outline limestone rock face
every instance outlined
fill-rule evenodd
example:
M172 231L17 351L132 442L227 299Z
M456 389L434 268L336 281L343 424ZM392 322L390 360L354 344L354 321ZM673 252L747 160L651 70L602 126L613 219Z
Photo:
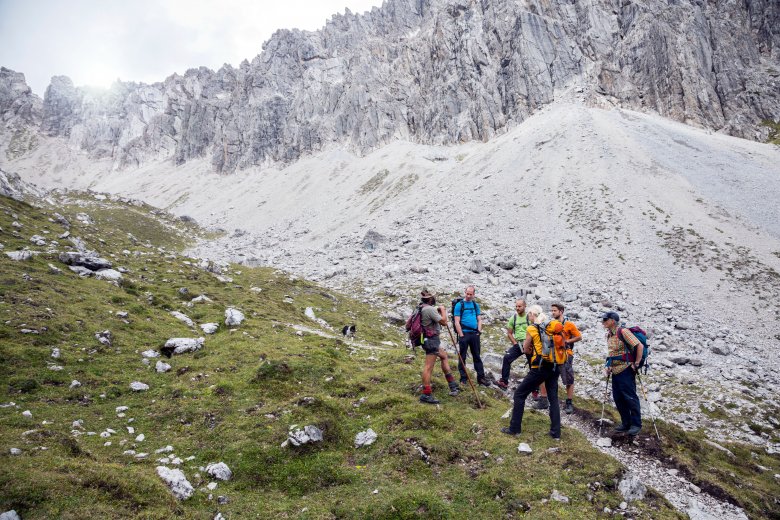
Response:
M53 76L44 96L41 130L46 134L54 136L69 136L72 127L80 122L81 108L83 101L83 93L75 88L70 78L66 76Z
M39 125L41 121L42 101L34 95L25 80L24 74L13 71L4 67L0 67L0 119L5 124L15 124Z
M109 158L117 168L168 159L179 165L193 158L208 158L215 171L223 172L275 162L287 163L335 144L359 153L369 152L396 138L437 145L490 139L554 100L573 95L596 105L614 105L656 112L668 118L753 139L765 139L768 130L759 124L765 119L780 120L780 8L775 0L748 0L741 2L598 0L533 2L525 0L387 0L382 7L360 15L349 13L332 17L320 31L279 30L266 42L260 55L235 67L227 65L216 71L201 67L151 85L118 82L109 90L78 88L64 75L53 78L42 102L28 91L22 75L4 68L0 72L0 119L14 123L0 131L20 133L20 128L34 128L96 158Z

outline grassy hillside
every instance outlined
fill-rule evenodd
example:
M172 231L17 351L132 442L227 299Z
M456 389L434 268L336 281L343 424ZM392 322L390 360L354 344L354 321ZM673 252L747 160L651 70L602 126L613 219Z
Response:
M622 498L616 489L622 470L614 460L594 450L580 433L565 428L560 444L547 437L548 418L530 413L520 440L499 433L508 404L500 395L485 391L481 411L468 391L452 399L437 368L434 392L443 402L436 408L416 402L422 358L404 348L401 333L380 318L378 309L278 271L234 266L223 273L223 281L176 252L198 231L141 207L105 202L77 201L59 211L72 222L70 233L127 272L118 284L75 275L51 251L22 262L0 259L0 404L16 403L0 409L0 511L15 509L24 518L213 518L218 511L228 518L594 518L618 509ZM0 240L6 253L24 247L46 252L28 241L36 233L50 243L65 229L49 219L53 213L4 198L0 200ZM204 349L167 360L173 370L160 374L142 362L142 351L159 348L168 338L206 336ZM169 445L182 462L179 466L197 491L189 500L177 501L156 473L157 460L172 454L154 452ZM645 501L631 505L627 514L634 518L678 518L676 511L652 492ZM325 432L321 444L281 448L290 426L315 424ZM233 472L233 479L210 490L205 487L212 479L200 468L223 460ZM307 306L335 328L356 322L359 337L346 341L305 315ZM169 314L177 309L198 323L215 322L221 326L212 337L192 329ZM224 324L224 311L229 305L245 312L246 321L231 331ZM354 436L370 426L379 437L371 447L354 448ZM110 347L97 342L95 334L108 329L113 335ZM530 456L517 453L518 442L529 442L534 450ZM132 381L146 382L150 390L135 393L129 388ZM549 500L554 488L569 498L569 503ZM84 224L75 218L80 211L89 214L95 224ZM191 299L204 293L212 302L187 305ZM21 455L9 455L10 448L21 449ZM49 262L63 271L54 274ZM83 430L72 424L82 420Z

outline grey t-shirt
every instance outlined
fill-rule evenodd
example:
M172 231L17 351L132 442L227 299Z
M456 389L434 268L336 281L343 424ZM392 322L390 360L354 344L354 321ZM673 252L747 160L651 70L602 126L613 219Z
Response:
M427 305L422 308L421 315L421 323L423 327L427 329L431 329L435 330L437 334L440 333L441 327L439 323L441 316L438 311L436 307Z

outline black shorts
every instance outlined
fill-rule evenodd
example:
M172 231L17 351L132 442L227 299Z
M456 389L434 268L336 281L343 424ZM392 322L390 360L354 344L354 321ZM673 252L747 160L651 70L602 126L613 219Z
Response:
M426 354L427 355L438 355L440 347L441 342L438 336L426 338L424 343L422 347Z

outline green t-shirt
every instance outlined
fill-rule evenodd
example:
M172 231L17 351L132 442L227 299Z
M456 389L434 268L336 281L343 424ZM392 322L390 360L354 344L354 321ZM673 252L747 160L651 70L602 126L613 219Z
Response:
M506 328L514 332L514 336L518 343L525 341L527 332L527 328L530 324L526 313L522 315L514 314L516 315L508 320Z

